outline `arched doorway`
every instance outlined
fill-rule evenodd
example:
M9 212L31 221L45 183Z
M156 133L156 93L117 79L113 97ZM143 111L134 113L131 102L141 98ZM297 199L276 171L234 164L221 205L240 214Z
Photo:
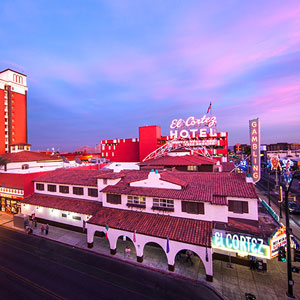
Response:
M135 246L133 242L130 238L125 235L121 235L117 240L116 249L117 251L116 256L117 256L124 259L132 260L136 261L136 250Z
M105 253L106 254L110 253L110 247L109 242L105 237L105 233L102 231L95 231L94 237L93 250L94 251L101 253Z
M154 242L149 242L144 245L143 254L143 261L149 265L155 268L164 269L164 270L168 269L168 263L166 254L163 248L158 244Z
M179 251L178 251L175 257L175 273L181 274L183 276L196 280L200 278L205 278L206 276L206 272L205 267L201 259L198 255L198 254L191 250L187 249L183 249Z

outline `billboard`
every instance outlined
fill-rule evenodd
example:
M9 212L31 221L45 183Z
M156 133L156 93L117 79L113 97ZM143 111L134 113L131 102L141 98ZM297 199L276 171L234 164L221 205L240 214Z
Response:
M254 119L249 121L250 133L251 156L252 158L251 163L252 161L252 176L254 183L258 182L260 180L261 174L261 168L260 147L260 127L259 118Z

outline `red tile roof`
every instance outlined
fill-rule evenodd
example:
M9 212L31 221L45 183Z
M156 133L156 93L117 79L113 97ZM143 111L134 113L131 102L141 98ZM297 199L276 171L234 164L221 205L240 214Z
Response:
M112 170L105 170L103 169L97 170L81 169L75 168L70 168L66 169L58 169L50 172L35 179L36 182L59 183L74 185L97 186L97 179L101 174L108 173L112 173Z
M231 172L235 167L234 163L232 162L222 162L221 164L222 168L222 172Z
M24 174L20 174L4 173L0 173L0 186L2 187L20 189L24 189Z
M141 212L103 207L87 223L103 226L107 225L111 228L134 232L134 229L138 233L163 238L169 237L170 240L179 241L185 243L211 247L212 226L212 222L189 219Z
M61 158L59 158L55 155L48 155L43 153L28 151L20 151L22 152L0 154L2 155L0 156L2 157L9 160L11 162L21 162L40 161L51 161L55 160L57 161L61 161Z
M39 206L67 211L85 214L93 215L97 213L101 209L102 205L100 202L82 199L73 198L57 196L47 195L35 193L21 200L22 203L30 204Z
M146 165L155 166L178 166L197 165L208 165L206 164L212 165L216 164L217 161L213 159L207 157L201 156L192 155L176 156L171 156L167 155L167 156L160 157L155 159L148 160L139 164L142 166L148 166Z
M245 176L244 174L227 173L192 172L166 171L162 173L170 174L174 177L186 183L186 186L180 190L158 188L136 187L128 185L133 181L138 181L140 175L143 179L146 173L143 171L136 171L132 173L128 172L126 175L118 184L105 187L101 192L110 193L155 197L186 200L210 202L214 204L225 205L226 201L225 197L257 198L257 195L253 183L246 183Z

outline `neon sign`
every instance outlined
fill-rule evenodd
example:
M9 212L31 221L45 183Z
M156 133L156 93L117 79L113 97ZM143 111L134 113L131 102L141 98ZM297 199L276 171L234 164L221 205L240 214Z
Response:
M279 249L281 246L286 246L287 241L286 240L286 235L285 226L279 228L278 229L270 241L270 248L271 258L277 257Z
M216 125L216 117L208 117L204 114L203 117L198 119L192 116L187 118L186 120L180 119L173 119L170 125L170 137L173 138L191 138L189 137L195 138L197 134L200 137L207 137L208 134L212 137L217 135L213 129ZM209 129L209 134L207 130L207 128L200 128L202 127L208 127Z
M258 182L260 180L261 174L260 150L260 125L258 117L257 119L249 120L250 130L250 139L251 147L252 167L252 176L254 183Z
M255 256L263 258L270 258L270 247L267 245L265 245L263 239L247 236L235 234L227 233L227 234L220 232L216 231L212 238L212 247L215 248L227 251L236 252L240 252L247 255Z

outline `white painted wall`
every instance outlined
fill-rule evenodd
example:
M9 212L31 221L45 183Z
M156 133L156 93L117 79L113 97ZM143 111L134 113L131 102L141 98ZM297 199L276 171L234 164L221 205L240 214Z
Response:
M158 173L153 172L149 172L148 178L147 179L133 182L130 183L130 186L137 187L157 188L171 189L180 190L183 188L179 185L168 182L161 179L160 178L160 174Z
M131 239L135 247L136 252L139 257L143 256L144 248L146 244L152 242L160 245L165 252L167 259L169 265L175 265L175 258L178 252L182 250L190 250L196 253L201 259L204 265L207 275L213 276L212 252L212 248L207 248L207 253L208 261L206 261L206 247L198 246L190 244L170 240L169 243L170 252L166 254L167 239L160 238L136 233L136 242L133 242L133 232L129 232L111 228L107 231L108 241L112 250L116 249L117 241L119 237L124 235ZM105 227L87 223L87 243L93 243L95 231L104 232L105 234L106 230Z
M60 223L66 224L79 227L83 227L83 220L87 221L91 216L91 215L80 214L78 213L65 211L54 209L23 203L21 206L21 212L22 214L30 216L34 211L36 218L41 218L47 220L54 221ZM81 216L81 221L72 219L72 216ZM63 213L67 214L67 218L63 217L62 216L62 212Z
M228 209L228 217L234 218L238 218L252 220L258 220L258 208L257 199L245 199L233 197L227 197L228 200L247 201L248 203L248 213L238 214L239 213L230 212ZM228 208L229 210L229 207Z
M70 164L63 163L62 161L33 161L29 162L16 162L8 163L7 166L7 171L4 171L4 167L0 168L0 172L4 173L4 172L25 174L37 172L48 171L54 170L58 168L69 167L71 166L74 167L76 166L76 163L73 161L70 162ZM25 165L23 164L27 164L29 165L29 169L22 169L22 165Z
M146 197L146 208L144 209L133 207L128 208L127 203L127 195L121 195L121 204L113 204L107 203L106 193L101 193L102 195L101 199L104 207L107 207L128 210L137 211L141 211L147 213L152 213L171 216L185 218L194 219L198 220L211 221L228 222L228 207L225 205L213 205L207 202L204 203L204 209L205 213L204 215L200 214L192 214L186 213L181 211L181 200L174 200L174 212L164 211L152 210L153 202L153 197Z
M101 201L101 196L98 188L98 197L94 197L88 196L88 188L92 188L97 189L97 186L87 186L77 185L61 184L49 183L39 182L35 182L34 187L35 194L36 193L43 194L45 195L58 196L76 198L80 199L97 201ZM79 195L73 194L73 187L82 187L83 189L83 195ZM69 187L69 192L68 194L62 193L59 192L59 187L60 185ZM48 189L48 184L57 186L56 187L56 192L49 192ZM41 191L36 189L36 185L37 183L44 184L44 191Z

